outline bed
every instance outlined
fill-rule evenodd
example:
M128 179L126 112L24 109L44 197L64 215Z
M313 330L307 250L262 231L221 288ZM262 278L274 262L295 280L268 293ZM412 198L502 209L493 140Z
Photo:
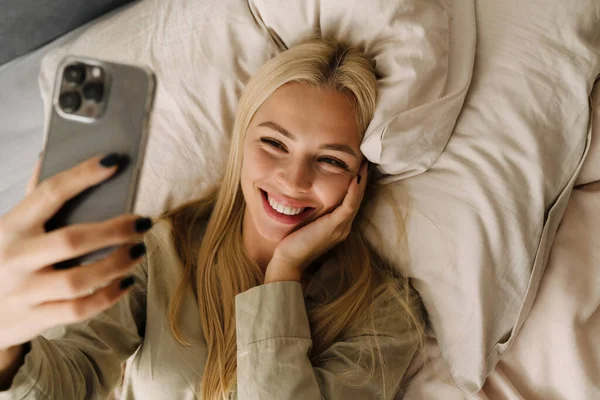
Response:
M49 102L51 82L59 59L68 52L150 65L159 75L159 87L137 212L155 214L203 191L218 179L226 150L231 111L242 84L257 66L316 27L330 33L362 40L379 54L378 67L395 73L393 61L400 57L409 66L398 74L403 78L381 87L385 102L403 104L403 108L379 114L363 150L379 167L397 193L408 193L416 209L408 221L409 274L423 298L431 323L426 350L411 366L398 399L600 399L600 244L597 233L600 217L600 86L591 87L600 73L600 4L593 1L551 1L542 6L539 2L442 0L425 3L373 1L367 9L358 1L307 2L256 0L251 1L195 2L146 0L117 12L0 67L0 93L15 93L0 97L0 121L7 121L0 130L0 214L19 202L36 157L43 145L43 105ZM409 29L390 32L404 35L400 55L377 43L375 22L389 11ZM378 241L378 250L393 260L402 263L392 242ZM369 29L353 30L352 18L372 18ZM176 59L209 66L204 70L186 71ZM374 216L384 233L389 210L379 209ZM347 21L336 20L336 8L348 10ZM188 91L181 82L193 83L201 94ZM234 46L237 59L221 50ZM430 240L439 245L429 252ZM235 41L244 32L246 42ZM33 84L40 72L39 89ZM181 77L167 73L176 68Z

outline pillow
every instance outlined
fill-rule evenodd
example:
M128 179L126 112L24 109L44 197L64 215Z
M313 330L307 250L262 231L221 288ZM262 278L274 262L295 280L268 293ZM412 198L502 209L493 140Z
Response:
M596 0L550 0L543 2L524 2L516 0L480 0L476 2L477 18L477 43L475 63L471 85L456 127L442 155L426 173L393 184L398 192L406 190L412 202L407 234L410 259L410 275L423 300L443 356L456 382L468 393L477 392L502 355L511 346L530 310L538 289L555 233L563 215L568 199L589 147L590 117L589 97L593 83L600 72L600 3ZM385 221L391 213L380 208L378 221ZM381 248L392 249L390 242Z

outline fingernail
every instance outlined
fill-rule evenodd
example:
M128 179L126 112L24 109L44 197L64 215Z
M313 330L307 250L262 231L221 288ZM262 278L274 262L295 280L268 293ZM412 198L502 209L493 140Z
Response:
M139 233L144 232L148 230L152 227L152 219L150 218L145 217L143 218L138 218L135 222L135 231Z
M358 174L357 179L357 184L360 184L361 180L361 174Z
M101 159L100 163L103 167L108 168L112 167L118 164L121 158L118 153L111 153Z
M143 242L135 245L130 248L129 253L131 260L134 260L140 257L146 253L146 247L144 243Z
M133 276L129 276L121 280L120 285L120 289L123 290L124 290L132 286L135 282L135 280Z

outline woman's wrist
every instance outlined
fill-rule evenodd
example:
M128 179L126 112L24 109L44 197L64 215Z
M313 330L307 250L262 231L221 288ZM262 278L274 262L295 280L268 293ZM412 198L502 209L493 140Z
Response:
M301 273L295 268L286 267L279 264L274 263L270 263L266 268L265 277L263 284L285 281L292 281L301 282Z

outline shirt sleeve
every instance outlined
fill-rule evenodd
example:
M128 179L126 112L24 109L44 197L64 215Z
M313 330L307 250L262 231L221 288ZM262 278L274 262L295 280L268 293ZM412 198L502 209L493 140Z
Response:
M384 379L386 387L395 389L399 384L418 346L418 336L410 327L407 317L401 313L386 313L383 306L385 302L383 298L376 298L375 327L379 333L378 338L383 364L377 365L374 377L368 377L368 366L372 360L366 350L374 337L366 330L356 330L342 340L333 344L321 357L324 361L318 366L313 366L308 356L312 345L311 333L301 285L297 282L275 282L255 287L236 296L237 358L237 380L238 400L273 400L277 399L300 400L326 399L331 400L360 399L392 399L397 393L383 393ZM352 385L352 381L357 377L356 373L368 378L367 384L360 386Z
M111 308L90 319L74 324L52 328L30 341L30 351L26 354L24 363L17 372L9 389L0 393L0 400L41 399L105 399L121 381L123 363L136 351L142 340L146 314L147 264L145 257L132 272L136 281L130 292Z

